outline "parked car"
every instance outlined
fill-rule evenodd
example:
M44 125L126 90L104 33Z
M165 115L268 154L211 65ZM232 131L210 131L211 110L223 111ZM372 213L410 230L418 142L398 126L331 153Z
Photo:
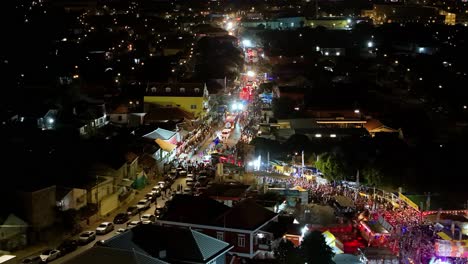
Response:
M79 243L83 245L86 244L90 243L90 242L95 240L96 238L96 233L93 231L85 231L80 234L78 239Z
M132 221L127 224L127 229L130 229L134 227L142 224L142 222L140 221Z
M161 195L161 190L159 185L153 187L151 192L157 197L160 197Z
M189 173L188 175L187 173L187 178L191 178L192 180L194 178L194 174L193 173Z
M57 259L60 255L60 251L56 249L48 249L44 251L39 256L44 263L46 263L53 260Z
M113 223L116 224L123 224L129 220L129 216L128 213L121 213L117 214L114 218Z
M155 209L155 213L154 213L159 219L160 217L164 212L165 210L165 207L163 206L157 206Z
M103 235L108 233L114 230L114 226L113 223L109 222L102 222L96 229L96 233L99 235Z
M149 214L145 214L141 216L141 220L143 224L145 224L154 223L156 219L155 215Z
M74 251L77 249L78 245L77 241L72 239L70 239L63 241L57 248L57 250L59 250L62 256Z
M187 178L186 183L187 186L193 186L194 184L194 183L193 179L189 178Z
M163 190L167 189L167 185L165 181L159 181L158 184L162 190Z
M138 214L139 210L137 206L136 205L128 207L127 212L128 215L131 216Z
M151 192L149 194L148 192L145 196L145 198L151 202L152 203L156 202L157 197Z
M21 261L21 264L39 264L44 263L41 258L40 256L36 256L32 257L26 258Z
M143 199L139 201L136 206L137 206L138 210L140 211L144 210L149 209L151 205L149 200L147 199Z
M124 228L120 228L119 229L118 228L116 232L114 233L119 234L126 232L128 229Z
M191 195L192 193L192 189L188 187L183 189L183 194Z

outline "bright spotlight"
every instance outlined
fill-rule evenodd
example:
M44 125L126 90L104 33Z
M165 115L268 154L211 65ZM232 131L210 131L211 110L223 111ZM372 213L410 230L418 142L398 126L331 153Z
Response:
M360 111L359 109L355 109L354 112L355 113L357 114L361 112Z
M246 47L252 47L253 45L251 41L252 40L247 39L244 39L242 42L243 46Z
M349 24L353 21L349 18L347 20L348 25Z
M375 44L371 41L370 40L367 44L368 49L369 48L372 48L374 45Z
M54 119L52 118L48 118L47 120L49 124L53 124L54 123Z
M253 71L248 71L247 74L248 77L253 77L257 74Z

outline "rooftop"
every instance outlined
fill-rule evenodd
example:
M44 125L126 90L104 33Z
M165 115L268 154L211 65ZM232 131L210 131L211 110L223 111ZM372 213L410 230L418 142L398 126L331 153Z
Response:
M204 97L205 85L204 83L150 83L147 87L145 96L168 96L189 97Z
M143 136L143 138L154 140L158 139L167 140L171 139L175 134L176 136L176 132L160 128L157 128L157 129Z
M186 195L176 195L168 209L162 220L214 226L247 230L255 230L278 215L258 204L253 199L245 199L230 208L212 199L202 196L198 196L194 197ZM202 214L199 212L205 212Z
M243 197L245 193L250 186L249 185L237 184L214 184L208 188L204 193L204 194L213 198L218 197L240 198Z
M232 248L228 243L216 239L196 231L190 229L153 225L142 225L134 228L129 231L114 237L106 241L105 245L112 248L124 250L133 250L140 253L172 263L184 263L188 262L193 263L205 263L210 261ZM175 237L178 239L173 239Z
M141 252L133 248L125 249L112 248L108 247L94 246L73 258L65 262L67 264L97 263L129 264L166 264L169 262L162 261Z

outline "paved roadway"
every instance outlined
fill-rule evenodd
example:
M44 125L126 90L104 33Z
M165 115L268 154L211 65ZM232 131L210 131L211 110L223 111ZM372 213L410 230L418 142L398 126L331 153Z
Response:
M50 263L55 264L65 263L67 261L80 254L86 250L92 247L97 241L102 240L106 240L116 235L116 231L120 228L125 228L128 222L133 221L139 220L139 215L135 215L126 223L120 224L115 225L115 230L105 235L97 235L96 240L88 244L83 246L79 246L78 249L62 257L50 262ZM147 214L154 214L155 209L157 204L159 206L163 206L167 200L163 200L162 197L159 197L156 202L152 204L150 208L140 214L140 215ZM185 182L186 178L177 178L174 183L171 187L175 190L179 184L182 184L185 189L186 185ZM122 212L126 212L126 208L132 204L130 204L124 208L119 209L118 213ZM101 222L99 222L92 226L94 229L91 228L87 230L94 230ZM107 222L106 221L112 222L113 218L111 219L103 219L102 222ZM73 238L78 239L78 235ZM147 191L147 188L143 189ZM153 187L151 186L149 190Z

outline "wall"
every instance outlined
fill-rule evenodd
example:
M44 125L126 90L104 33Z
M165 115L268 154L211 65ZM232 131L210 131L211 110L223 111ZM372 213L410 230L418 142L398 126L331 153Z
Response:
M113 183L112 179L107 179L106 177L106 180L92 187L90 192L88 192L88 203L91 203L96 204L97 199L96 198L100 201L105 197L113 193L114 192L113 187Z
M110 114L110 121L111 123L120 124L128 124L128 114ZM121 117L120 121L119 118L119 117Z
M144 96L144 103L156 104L163 106L167 106L169 105L175 107L177 106L186 111L192 113L197 117L204 116L205 112L203 108L203 103L205 99L202 97L182 97L160 96ZM191 109L191 105L196 105L196 109Z
M228 252L232 253L238 253L249 254L250 248L250 234L248 233L239 233L224 231L224 237L223 241L224 241L234 246L235 247ZM217 232L222 232L218 230L196 230L210 236L214 238L217 238ZM239 247L238 244L238 235L240 234L244 234L245 236L245 247Z
M100 214L102 216L106 215L106 214L110 213L117 208L118 208L119 204L118 194L112 194L105 197L101 200L99 208Z
M87 199L86 197L87 191L83 189L80 189L74 188L63 198L61 202L63 203L62 207L61 207L63 211L71 209L75 209L77 210L87 205Z
M19 198L22 203L21 208L17 208L21 211L21 215L24 215L24 220L30 224L34 229L39 230L43 228L51 226L55 220L56 192L56 185L32 192L24 192L18 193Z

